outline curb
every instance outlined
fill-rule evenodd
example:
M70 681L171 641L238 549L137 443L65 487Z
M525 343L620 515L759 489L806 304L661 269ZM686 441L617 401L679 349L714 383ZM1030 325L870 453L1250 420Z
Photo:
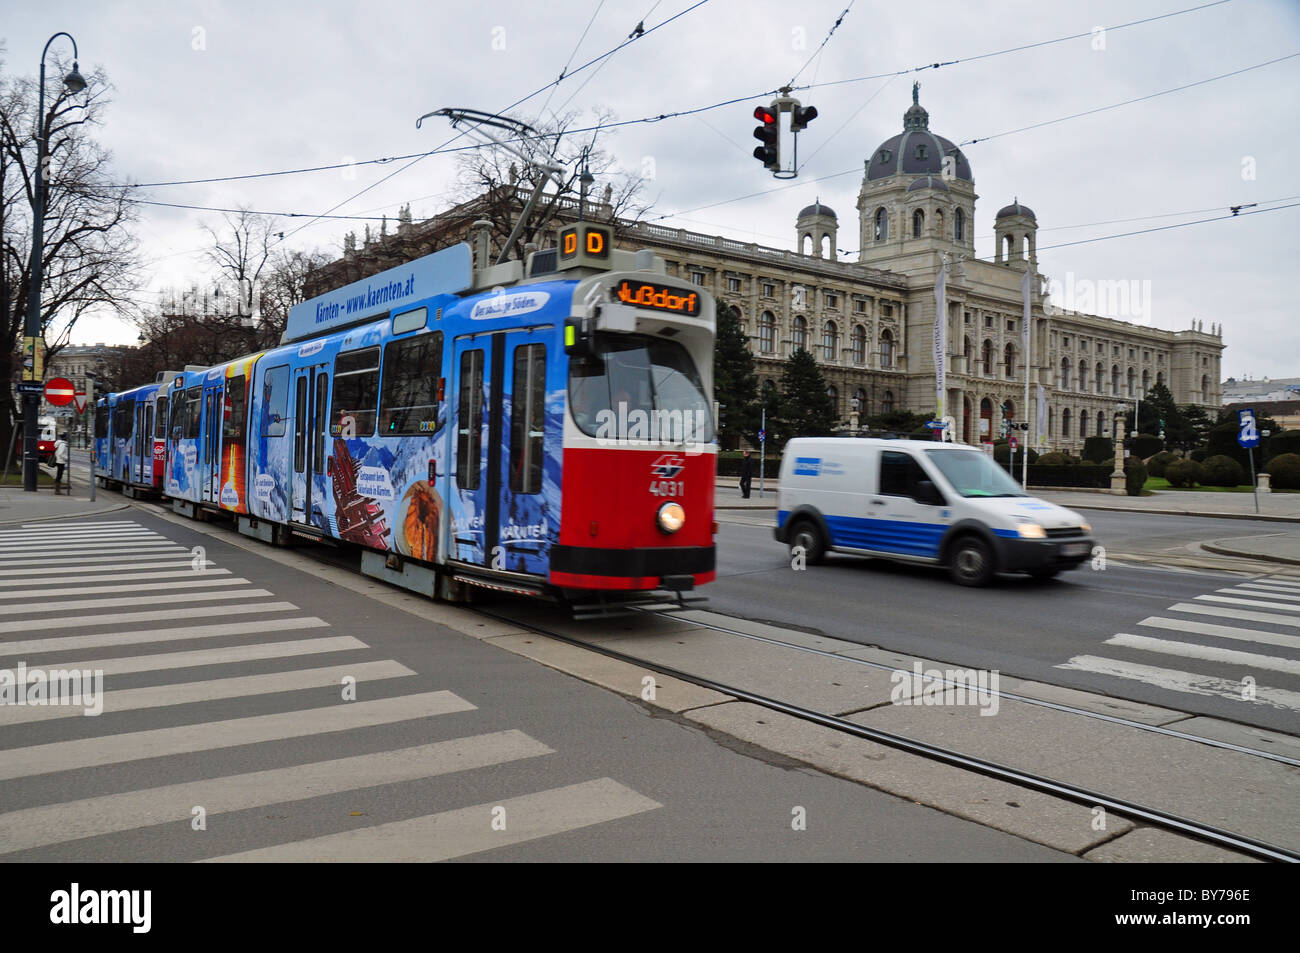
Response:
M52 515L32 517L20 519L0 520L0 525L9 525L68 519L74 519L111 512L127 508L130 504L122 503L98 508L84 512L72 513L60 515Z
M1119 512L1128 512L1161 515L1173 515L1223 519L1247 520L1300 523L1300 516L1231 513L1221 512L1110 506L1083 502L1077 503L1059 503L1055 505L1076 509L1089 509Z
M1202 542L1200 548L1214 554L1291 565L1300 565L1300 558L1296 558L1255 553L1247 551L1234 549L1212 543Z

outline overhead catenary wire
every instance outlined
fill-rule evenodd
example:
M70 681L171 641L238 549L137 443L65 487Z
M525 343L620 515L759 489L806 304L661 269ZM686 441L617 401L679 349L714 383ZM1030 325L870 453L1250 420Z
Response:
M856 0L850 0L848 5L834 22L820 45L794 75L786 85L793 88L798 78L818 56L826 46L852 8Z

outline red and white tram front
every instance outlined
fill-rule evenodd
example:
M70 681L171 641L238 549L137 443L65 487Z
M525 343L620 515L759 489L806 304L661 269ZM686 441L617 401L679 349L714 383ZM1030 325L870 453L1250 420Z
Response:
M550 584L567 589L688 591L715 578L714 501L716 454L712 392L712 358L715 329L714 300L706 291L654 272L608 272L582 280L574 291L572 315L564 331L569 363L563 445L563 506L558 544L551 549Z

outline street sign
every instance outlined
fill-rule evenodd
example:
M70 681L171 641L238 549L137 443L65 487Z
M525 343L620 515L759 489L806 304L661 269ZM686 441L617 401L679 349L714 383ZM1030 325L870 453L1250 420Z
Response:
M78 390L74 395L74 403L78 414L83 413L86 405L86 392Z
M945 428L945 423L941 420L928 420L925 425L928 428L934 430L941 430Z
M72 402L75 395L75 389L71 381L64 378L54 378L46 382L44 389L45 399L53 406L63 406Z
M758 436L760 443L765 442L766 434L766 430L761 430L758 432Z
M23 394L33 393L39 394L44 392L44 384L39 381L21 381L16 386L18 393Z
M1256 422L1255 413L1253 409L1238 410L1239 428L1238 443L1244 448L1252 448L1259 445L1260 438Z
M1009 444L1010 450L1015 451L1018 447L1018 441L1016 436L1012 435L1009 439Z

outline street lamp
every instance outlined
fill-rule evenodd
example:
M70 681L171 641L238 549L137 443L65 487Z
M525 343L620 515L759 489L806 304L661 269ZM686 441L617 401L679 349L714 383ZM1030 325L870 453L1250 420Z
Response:
M31 251L29 296L25 335L32 346L35 355L36 342L41 336L41 295L43 244L43 223L45 208L47 170L45 166L49 123L44 115L45 69L45 58L51 43L60 36L66 36L72 44L74 53L74 68L63 80L65 87L74 95L84 90L87 85L78 68L78 52L75 39L65 31L52 36L45 45L40 62L37 120L37 160L33 194L33 238ZM38 470L38 410L40 394L26 391L23 396L25 429L24 444L24 491L34 492L37 488ZM33 362L32 380L36 378L36 366Z

